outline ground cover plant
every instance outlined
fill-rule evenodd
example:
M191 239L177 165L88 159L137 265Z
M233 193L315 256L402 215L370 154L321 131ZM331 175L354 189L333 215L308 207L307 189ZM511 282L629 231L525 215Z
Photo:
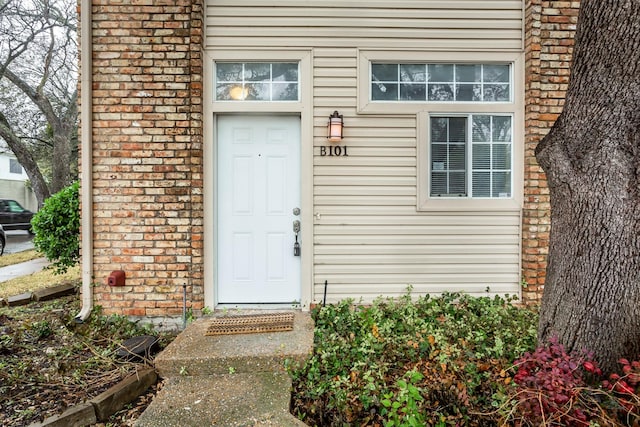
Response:
M514 387L507 402L500 408L503 412L501 418L516 426L564 426L569 427L640 426L640 361L629 362L626 358L618 360L619 372L610 373L606 378L590 354L582 351L567 352L554 336L548 343L540 346L533 352L527 352L514 363Z
M144 366L144 363L136 363L119 359L115 354L122 341L136 335L152 333L149 328L131 322L123 316L102 316L98 308L84 324L77 324L73 318L80 310L78 297L74 295L47 302L32 303L21 307L0 307L0 397L0 425L26 425L61 412L66 408L90 399ZM133 406L115 416L111 426L131 425L126 420L138 416ZM166 335L164 343L172 338Z
M537 426L588 427L640 426L640 361L618 360L619 372L604 374L587 351L569 352L554 338L536 347L537 315L535 310L513 306L510 298L475 298L459 294L445 294L438 298L423 297L414 301L409 294L398 300L380 299L370 306L355 305L352 300L314 309L312 313L316 323L314 353L303 366L289 364L288 369L293 379L292 412L311 426Z
M409 294L397 300L380 299L370 306L359 306L350 301L314 309L313 314L316 323L314 355L302 366L288 366L293 379L292 412L308 424L314 426L368 425L373 426L444 426L449 425L492 426L518 402L510 398L513 389L511 368L515 359L536 347L537 313L532 310L514 307L510 298L475 298L459 294L445 294L434 299L428 296L414 299Z

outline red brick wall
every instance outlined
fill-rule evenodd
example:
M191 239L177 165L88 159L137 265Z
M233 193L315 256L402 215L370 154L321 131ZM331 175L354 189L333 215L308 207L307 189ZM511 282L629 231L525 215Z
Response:
M187 286L189 307L201 309L204 297L202 258L203 234L202 125L202 0L93 0L93 190L95 303L104 307L104 312L135 316L178 316L182 314L183 284ZM126 274L126 287L110 287L106 285L109 272L122 269Z
M569 79L569 70L574 41L574 35L580 1L555 1L527 0L525 14L525 54L526 58L525 85L525 152L524 175L525 179L522 238L522 262L524 286L523 293L523 303L534 303L540 300L544 286L550 224L549 197L545 175L537 163L534 152L537 143L547 134L562 110Z

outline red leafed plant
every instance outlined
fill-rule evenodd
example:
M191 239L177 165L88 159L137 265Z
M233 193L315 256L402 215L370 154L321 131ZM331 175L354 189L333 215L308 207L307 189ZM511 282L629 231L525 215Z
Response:
M546 345L538 347L533 353L526 353L514 363L515 404L509 417L515 425L586 427L591 425L606 426L640 426L640 362L621 359L622 375L615 373L611 374L608 379L603 381L602 372L587 353L568 353L562 345L554 338Z
M622 375L615 373L610 374L609 379L602 381L602 387L610 392L614 396L621 408L622 415L628 420L631 416L637 420L640 413L640 361L634 361L630 362L623 358L618 361L622 368Z
M547 345L538 347L533 353L526 353L515 362L516 373L513 380L518 385L516 416L523 424L539 425L552 424L568 426L588 426L592 416L590 409L582 404L580 393L586 386L584 375L585 370L591 370L595 373L599 372L596 363L588 359L586 354L578 357L566 352L565 348L554 338Z

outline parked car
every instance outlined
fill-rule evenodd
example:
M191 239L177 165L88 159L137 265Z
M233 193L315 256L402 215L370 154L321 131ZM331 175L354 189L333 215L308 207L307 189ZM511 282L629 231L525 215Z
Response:
M6 246L6 235L2 226L0 224L0 256L3 254L5 246Z
M0 224L4 229L5 231L14 230L25 230L31 232L31 220L34 215L34 213L23 208L17 201L8 199L0 199Z

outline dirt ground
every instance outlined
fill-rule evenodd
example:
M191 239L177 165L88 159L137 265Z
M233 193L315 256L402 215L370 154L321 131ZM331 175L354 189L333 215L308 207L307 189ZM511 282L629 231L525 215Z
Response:
M76 295L47 302L33 303L20 307L0 307L0 397L0 426L27 426L31 423L62 412L69 407L90 399L152 361L129 361L118 358L116 354L122 341L133 336L154 333L147 328L130 322L122 316L99 316L99 310L85 323L77 324L72 317L79 311L79 299ZM150 402L160 384L156 385L145 394L104 423L95 424L99 426L131 426ZM161 336L160 347L164 346L172 339L171 335Z

